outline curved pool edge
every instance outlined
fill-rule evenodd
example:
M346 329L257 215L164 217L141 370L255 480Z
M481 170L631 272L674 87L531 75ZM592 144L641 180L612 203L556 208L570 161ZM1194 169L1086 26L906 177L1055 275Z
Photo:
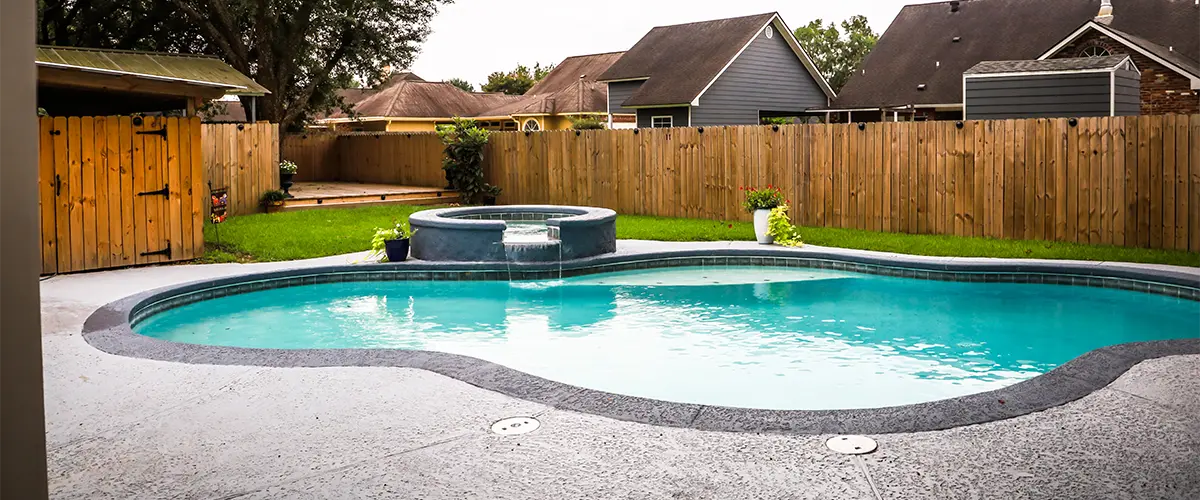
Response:
M488 390L556 408L646 424L730 432L769 432L803 434L878 434L931 431L1001 420L1049 409L1083 397L1106 386L1141 361L1174 355L1200 354L1200 338L1123 344L1092 350L1047 373L999 390L925 403L881 408L841 410L764 410L677 403L609 393L556 382L473 357L438 352L389 349L288 350L243 348L177 343L134 334L130 320L151 306L193 295L193 301L211 298L215 289L236 293L279 287L327 282L397 279L508 279L509 270L495 269L495 264L409 262L383 265L332 266L289 269L219 278L158 289L127 297L101 307L84 322L83 338L97 349L115 355L179 363L276 367L391 367L424 369ZM711 248L656 252L629 252L564 263L560 272L557 265L529 264L513 267L520 279L544 279L623 270L700 265L790 265L794 267L824 267L925 279L956 279L965 281L1021 282L1018 277L1042 276L1040 281L1087 286L1113 286L1200 300L1200 277L1177 270L1071 262L975 261L956 262L952 259L888 259L873 253L850 254L827 250L802 251L768 248Z

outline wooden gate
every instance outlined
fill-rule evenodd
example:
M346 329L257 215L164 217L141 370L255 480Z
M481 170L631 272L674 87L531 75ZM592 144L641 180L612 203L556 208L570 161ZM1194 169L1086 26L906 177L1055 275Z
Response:
M110 116L106 117L44 117L39 120L39 193L41 220L42 274L101 269L193 259L203 254L203 220L205 196L200 145L200 120L196 118Z

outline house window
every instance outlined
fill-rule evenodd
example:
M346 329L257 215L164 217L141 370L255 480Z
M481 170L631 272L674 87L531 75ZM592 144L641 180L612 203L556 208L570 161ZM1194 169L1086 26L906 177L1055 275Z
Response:
M764 31L764 34L767 39L769 39L773 38L774 32L773 27L769 26L767 26Z
M1092 45L1086 47L1082 49L1080 53L1080 57L1105 57L1112 54L1105 48L1101 46L1096 45Z
M540 131L540 124L534 119L530 119L525 121L523 127L523 131L530 132L535 132Z
M652 128L669 128L673 127L673 116L653 116L651 122Z

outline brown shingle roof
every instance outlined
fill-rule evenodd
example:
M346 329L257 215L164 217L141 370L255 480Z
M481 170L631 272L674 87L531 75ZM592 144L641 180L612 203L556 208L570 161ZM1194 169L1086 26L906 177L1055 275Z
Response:
M625 53L623 52L608 53L569 57L556 66L545 78L533 87L520 99L483 112L487 116L495 116L535 114L603 113L607 111L607 86L596 82L597 78Z
M362 117L434 118L485 116L480 112L522 99L522 97L499 94L468 93L448 83L403 80L381 89L357 103L354 108L356 113ZM346 118L342 112L336 112L329 118Z
M1035 59L1097 15L1100 2L1095 0L967 0L958 2L958 12L952 12L951 2L911 5L904 7L864 61L861 71L852 76L835 101L834 107L845 108L961 103L962 73L981 61ZM1200 26L1197 22L1199 10L1192 0L1119 0L1114 3L1112 28L1138 36L1161 46L1172 47L1179 55L1195 60L1200 52ZM920 84L927 85L924 91L917 90Z
M1200 76L1200 66L1195 59L1190 59L1177 50L1172 50L1172 47L1165 47L1159 44L1155 43L1133 34L1123 32L1119 30L1108 28L1118 36L1143 49L1190 72L1195 76ZM1200 36L1200 32L1196 35Z
M598 78L603 81L649 78L624 104L630 106L636 106L689 103L700 94L703 90L756 34L775 17L775 12L758 15L654 28Z

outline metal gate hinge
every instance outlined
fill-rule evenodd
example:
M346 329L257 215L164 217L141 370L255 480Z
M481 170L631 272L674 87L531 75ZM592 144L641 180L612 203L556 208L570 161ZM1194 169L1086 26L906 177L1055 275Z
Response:
M143 252L139 254L142 256L148 256L161 255L167 257L168 259L171 258L172 252L170 243L168 240L166 248L157 251L153 251Z
M161 190L142 192L138 193L138 196L143 196L160 195L165 197L163 198L169 199L169 184L164 184L164 186Z
M164 140L167 139L167 128L157 130L149 131L137 131L136 134L145 135L157 135L163 138Z

